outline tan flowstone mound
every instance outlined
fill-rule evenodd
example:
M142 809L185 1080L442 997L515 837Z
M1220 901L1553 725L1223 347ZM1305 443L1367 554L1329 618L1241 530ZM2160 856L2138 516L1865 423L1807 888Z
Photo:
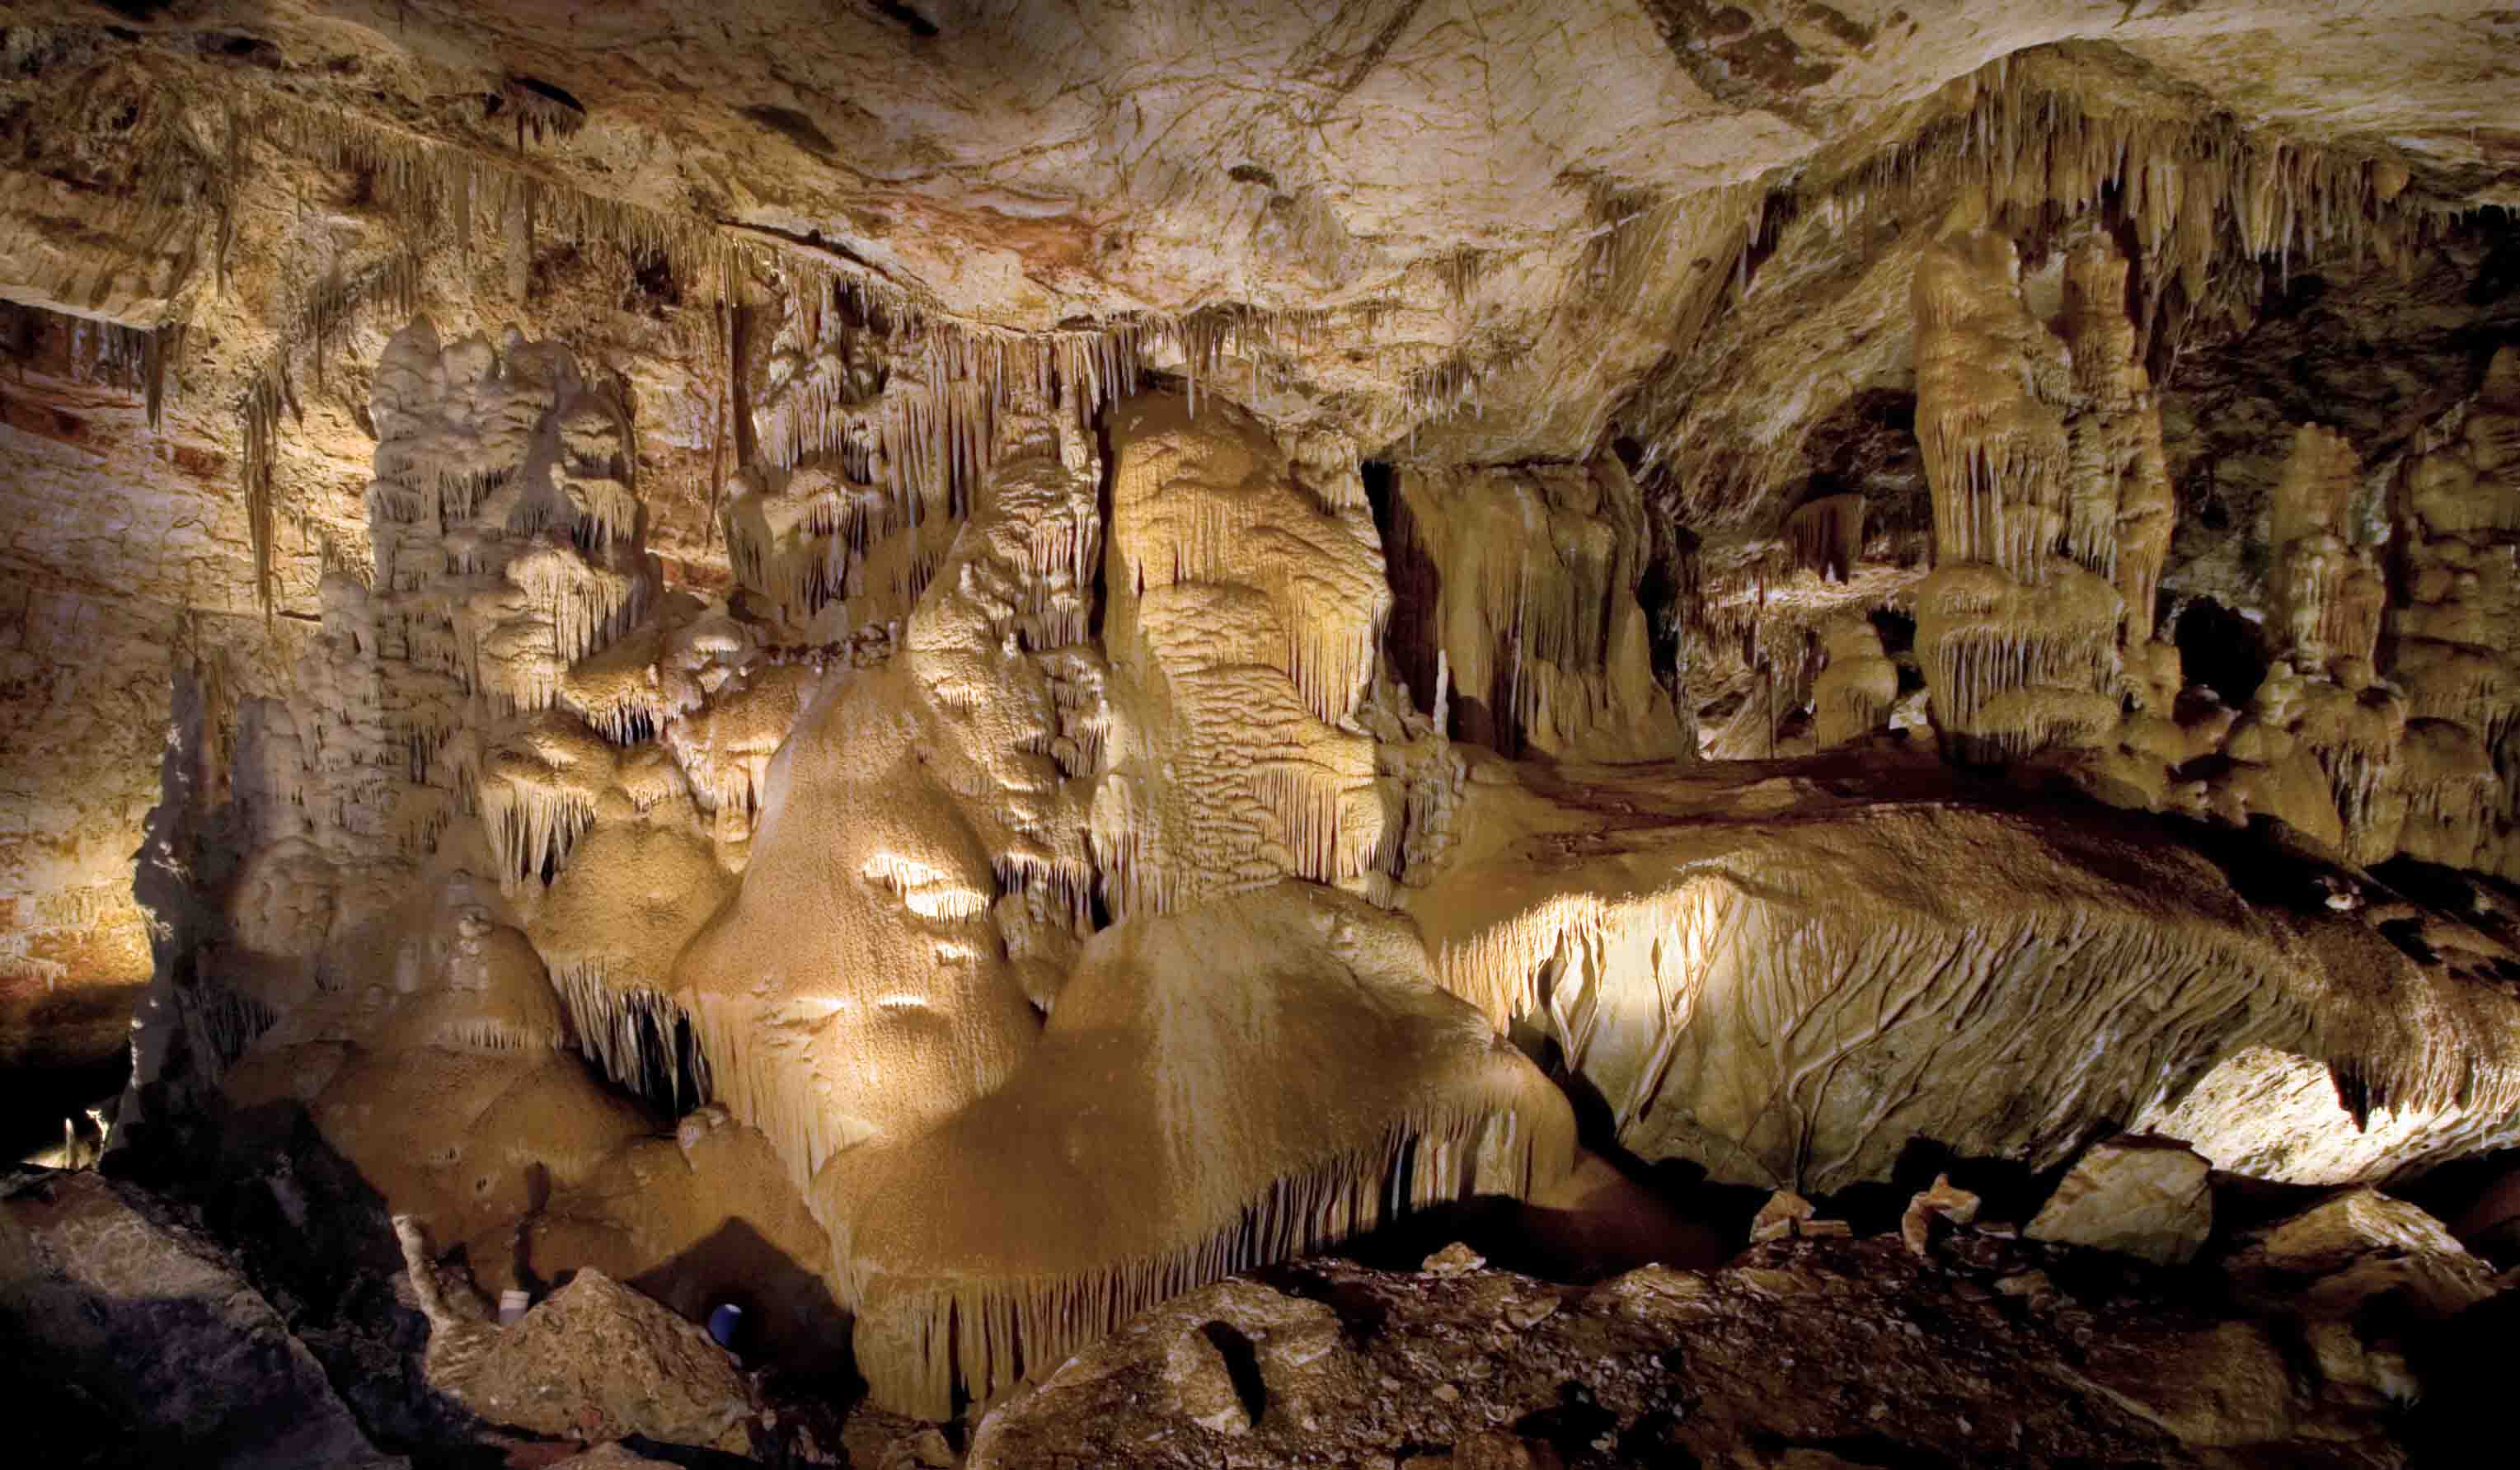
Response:
M499 921L499 901L487 885L459 872L416 894L366 933L386 962L378 982L322 996L297 1008L258 1038L224 1080L227 1099L241 1109L288 1099L304 1103L329 1143L351 1161L399 1214L414 1216L441 1246L473 1242L477 1260L500 1260L515 1220L529 1210L537 1190L574 1185L649 1125L636 1107L602 1086L581 1060L565 1051L566 1024L539 958L520 932Z
M2107 1249L2164 1264L2182 1264L2195 1256L2211 1233L2213 1217L2209 1164L2190 1149L2172 1141L2125 1136L2098 1144L2079 1159L2024 1232L2028 1238Z
M985 1402L1148 1306L1236 1269L1292 1256L1372 1227L1399 1209L1479 1193L1530 1194L1572 1167L1572 1117L1564 1097L1469 1009L1435 988L1418 939L1407 922L1331 890L1292 882L1126 923L1095 937L1027 1064L1007 1084L934 1129L841 1152L815 1181L814 1204L833 1232L836 1264L857 1311L858 1365L879 1403L942 1417L960 1386Z

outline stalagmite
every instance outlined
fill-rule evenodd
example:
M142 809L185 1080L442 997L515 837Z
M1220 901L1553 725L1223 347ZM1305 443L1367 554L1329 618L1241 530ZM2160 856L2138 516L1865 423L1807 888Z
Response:
M2502 771L2502 746L2520 720L2520 689L2511 613L2520 603L2509 547L2520 522L2509 510L2520 463L2509 447L2520 435L2520 348L2498 350L2476 396L2436 421L2390 477L2407 602L2386 613L2395 647L2388 675L2405 693L2406 738L2398 775L2408 798L2398 847L2429 861L2520 874L2511 832L2520 825L2520 802ZM2342 505L2349 490L2338 487L2352 452L2303 432L2285 486L2323 505ZM2335 586L2325 618L2358 638L2371 611L2350 561L2341 574L2321 563L2307 563L2319 590Z
M1898 696L1898 668L1884 654L1879 633L1868 620L1848 618L1831 624L1825 633L1826 665L1814 683L1815 742L1822 748L1835 746L1882 728Z
M2153 637L2155 607L2177 511L2162 442L2160 417L2149 376L2143 365L2141 335L2127 306L2131 262L2106 233L2095 232L2066 254L2063 334L2070 347L2076 411L2068 420L2068 553L2088 570L2113 580L2126 606L2125 643L2132 648Z
M2277 549L2284 637L2296 666L2347 682L2350 670L2368 670L2372 664L2384 593L2378 573L2355 542L2351 504L2359 476L2359 458L2340 435L2307 424L2296 433L2291 456L2275 494L2271 543Z
M2048 747L2085 745L2118 721L2120 662L2116 639L2124 605L2109 583L2060 559L2052 563L2045 584L2024 584L1986 565L1966 564L1938 569L1917 590L1917 648L1934 700L1935 720L1957 756L1976 761L2018 759Z
M1912 297L1916 331L1917 435L1933 489L1937 564L1985 563L2023 582L2040 583L2068 533L2067 441L2059 410L2067 368L2061 348L2019 299L2019 254L2010 240L1982 229L1962 229L1936 241L1917 267Z
M676 1000L689 1012L716 1099L769 1137L800 1186L838 1151L947 1118L1011 1075L1038 1037L1030 970L998 927L1001 877L1083 893L1088 882L1082 804L1053 752L1099 716L1055 693L1054 677L1075 656L1058 648L1022 649L1017 626L1082 628L1072 603L1088 591L1075 561L1090 539L1044 545L1044 529L1090 514L1097 490L1090 467L1055 457L1056 430L994 459L944 562L882 655L828 671L781 743L773 699L742 708L767 720L750 736L737 720L666 736L669 748L715 748L720 768L742 769L731 749L779 750L759 778L759 813L740 890L687 947L673 972ZM1046 573L1059 589L1046 601L1037 586Z
M1929 249L1914 277L1919 432L1934 502L1936 570L1917 593L1917 648L1933 697L1935 720L1955 756L1973 761L2020 759L2046 748L2087 746L2117 722L2124 598L2104 577L2116 569L2116 514L2077 508L2066 428L2059 409L2069 392L2064 349L2028 311L2019 295L2017 253L2008 239L1969 229L1946 235ZM2105 499L2113 477L2101 476L2086 498Z

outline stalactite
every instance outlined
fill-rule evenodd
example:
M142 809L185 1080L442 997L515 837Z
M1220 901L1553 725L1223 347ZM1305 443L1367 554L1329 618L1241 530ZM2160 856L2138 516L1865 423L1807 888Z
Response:
M1679 556L1656 549L1653 518L1633 482L1613 460L1590 465L1465 471L1409 470L1400 473L1386 517L1386 549L1399 598L1390 642L1413 685L1429 682L1439 662L1462 697L1449 733L1517 756L1528 742L1560 754L1591 748L1607 758L1659 758L1677 747L1676 711L1659 700L1652 620L1641 596L1660 557L1667 566Z
M274 507L277 446L280 415L286 391L278 370L258 375L248 388L244 407L242 470L256 599L267 615L276 610L275 552L276 516Z
M2146 352L2240 263L2266 260L2282 269L2318 258L2409 262L2456 212L2408 184L2405 166L2394 158L2306 145L2219 111L2198 113L2184 97L2138 98L2080 85L2070 56L2031 52L1999 59L1914 106L1910 134L1831 176L1804 170L1761 208L1752 242L1798 218L1837 238L1882 239L1960 207L1998 235L2053 240L2061 226L2086 221L2128 237L2135 263L2132 315ZM1655 427L1642 448L1646 469L1689 468L1678 488L1692 521L1730 516L1788 477L1800 436L1711 460L1691 448L1715 422L1692 414L1692 400L1723 400L1706 390L1729 344L1704 332L1707 320L1737 299L1732 292L1707 292L1677 326L1682 360L1650 381L1622 413ZM1650 234L1660 205L1643 196L1597 185L1602 218L1627 221L1587 248L1596 259L1628 249L1619 238ZM1728 278L1754 279L1760 249L1748 245L1738 255L1698 251ZM1719 212L1737 206L1695 195L1689 207Z
M538 145L548 136L566 141L584 127L587 115L582 106L572 99L531 78L510 75L502 80L497 96L502 108L514 118L519 153L529 131Z
M1863 552L1867 502L1863 494L1851 492L1827 496L1805 504L1787 518L1786 534L1799 568L1844 582Z
M521 884L547 881L546 876L566 865L571 848L595 819L594 803L572 792L503 781L483 787L478 795L484 827L499 862L502 885L512 890Z
M693 1037L689 1017L672 998L643 985L628 983L600 963L557 967L551 979L567 1012L581 1050L613 1081L680 1116L710 1102L706 1061Z

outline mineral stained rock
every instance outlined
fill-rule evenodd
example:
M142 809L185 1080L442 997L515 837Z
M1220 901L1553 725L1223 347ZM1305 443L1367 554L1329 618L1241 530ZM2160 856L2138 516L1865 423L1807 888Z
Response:
M2459 1245L2441 1222L2414 1206L2363 1187L2345 1191L2258 1232L2224 1263L2237 1291L2311 1316L2350 1317L2368 1300L2387 1294L2423 1316L2440 1318L2453 1315L2494 1294L2493 1271Z

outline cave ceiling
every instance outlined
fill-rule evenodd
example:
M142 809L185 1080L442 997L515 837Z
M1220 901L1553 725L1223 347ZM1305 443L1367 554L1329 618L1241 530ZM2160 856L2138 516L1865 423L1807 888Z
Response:
M2520 20L2488 4L1928 3L1229 4L864 4L663 5L19 5L13 49L21 110L73 78L175 110L239 215L293 194L298 218L262 241L250 219L228 225L229 247L295 280L369 265L401 244L284 156L338 119L760 249L769 259L868 277L959 323L1020 332L1201 321L1235 325L1212 346L1157 345L1155 364L1192 353L1269 419L1341 432L1367 453L1486 462L1578 458L1614 436L1639 444L1685 521L1750 525L1777 514L1768 482L1810 426L1866 389L1902 386L1905 238L1950 206L1938 164L2033 146L2068 113L2125 130L2218 132L2188 152L2306 152L2406 175L2392 212L2408 218L2510 199L2520 141L2508 97ZM140 326L184 313L136 278L74 305ZM58 184L79 170L44 161L58 140L22 136L22 155ZM342 213L312 243L311 205ZM1984 123L2007 102L2015 126L1999 138ZM257 291L248 260L225 290Z

